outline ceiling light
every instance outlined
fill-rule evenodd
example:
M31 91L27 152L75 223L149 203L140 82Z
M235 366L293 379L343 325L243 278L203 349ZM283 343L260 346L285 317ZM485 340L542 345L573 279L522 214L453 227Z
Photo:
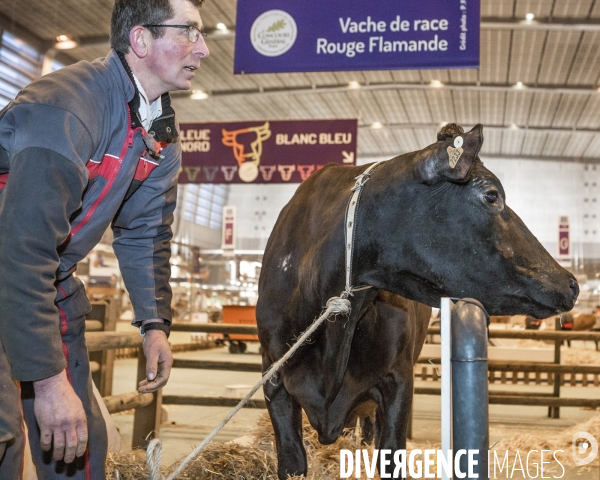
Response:
M532 13L527 13L525 17L527 21L532 21L534 19L535 15Z
M382 123L378 122L374 122L371 124L371 128L375 129L379 129L383 127Z
M54 48L61 50L71 49L77 47L78 43L71 37L66 35L60 35L56 37L56 43L54 44Z
M509 127L509 129L514 130L518 130L519 128L519 126L517 124L513 123L511 123Z
M348 88L353 89L361 88L360 87L360 83L356 81L353 80L348 83Z
M513 87L513 88L518 89L523 89L527 87L520 81L518 81Z
M442 128L448 124L448 122L441 122L440 124L440 128Z
M217 29L223 32L227 32L228 30L227 26L223 23L217 23L216 26Z
M443 86L443 83L439 80L431 80L430 85L431 87L435 88L439 88Z
M191 95L190 98L194 100L203 100L208 98L209 96L207 93L201 90L193 90Z

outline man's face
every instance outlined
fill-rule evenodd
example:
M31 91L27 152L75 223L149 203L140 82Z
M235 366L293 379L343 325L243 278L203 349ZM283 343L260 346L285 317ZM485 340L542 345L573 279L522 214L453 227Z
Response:
M208 49L202 35L196 43L189 42L184 29L174 28L165 28L165 33L161 38L151 39L150 53L147 58L147 65L152 73L151 83L154 90L162 93L180 89L185 90L190 89L196 70L200 64L200 59L209 55ZM192 25L202 29L202 21L198 10L189 0L170 0L175 16L163 23L173 25Z

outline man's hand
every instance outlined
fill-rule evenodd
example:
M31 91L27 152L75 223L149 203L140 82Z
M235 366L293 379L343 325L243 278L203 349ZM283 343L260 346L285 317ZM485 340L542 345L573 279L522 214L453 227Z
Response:
M138 392L145 393L153 392L167 384L173 362L173 359L167 337L165 333L159 330L148 330L144 336L143 347L146 358L146 379L142 380L138 385Z
M42 451L49 451L54 443L53 456L54 460L58 461L62 459L67 463L71 463L76 457L80 457L85 453L88 437L87 420L82 404L68 380L65 370L54 376L33 383L35 393L34 410L41 434L40 439Z

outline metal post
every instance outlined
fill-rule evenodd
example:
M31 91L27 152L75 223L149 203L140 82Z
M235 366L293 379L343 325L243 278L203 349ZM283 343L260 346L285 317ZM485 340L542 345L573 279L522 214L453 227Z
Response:
M553 388L553 396L558 398L560 395L560 389L562 377L562 373L556 372L553 376L554 381ZM561 364L561 350L562 340L555 340L555 347L554 364ZM560 418L560 407L554 406L556 407L549 407L548 413L548 417L555 419ZM555 329L558 333L562 328L560 322L560 317L555 317Z
M453 419L453 453L455 457L459 450L467 450L459 459L460 471L467 476L462 478L488 478L488 461L489 439L488 383L487 328L490 318L480 302L473 299L462 299L457 302L452 312L451 330L452 334L452 397ZM478 450L478 454L472 456L477 463L473 468L473 476L469 476L468 457L468 450Z
M448 452L452 452L452 379L451 356L451 343L452 339L451 332L451 311L453 304L449 298L441 298L440 324L441 346L441 432L442 451L444 455L448 455ZM450 480L444 469L442 470L443 480Z

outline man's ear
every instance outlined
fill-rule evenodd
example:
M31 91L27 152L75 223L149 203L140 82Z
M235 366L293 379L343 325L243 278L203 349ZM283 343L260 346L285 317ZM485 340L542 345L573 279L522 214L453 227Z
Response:
M415 165L415 171L417 176L423 183L434 184L442 180L456 181L458 182L466 180L483 143L483 126L479 123L469 132L455 135L450 139L440 141L417 153L418 160Z
M130 45L131 49L136 56L140 58L143 58L148 55L149 49L149 40L148 36L152 34L144 27L140 25L135 25L131 30L129 35Z

